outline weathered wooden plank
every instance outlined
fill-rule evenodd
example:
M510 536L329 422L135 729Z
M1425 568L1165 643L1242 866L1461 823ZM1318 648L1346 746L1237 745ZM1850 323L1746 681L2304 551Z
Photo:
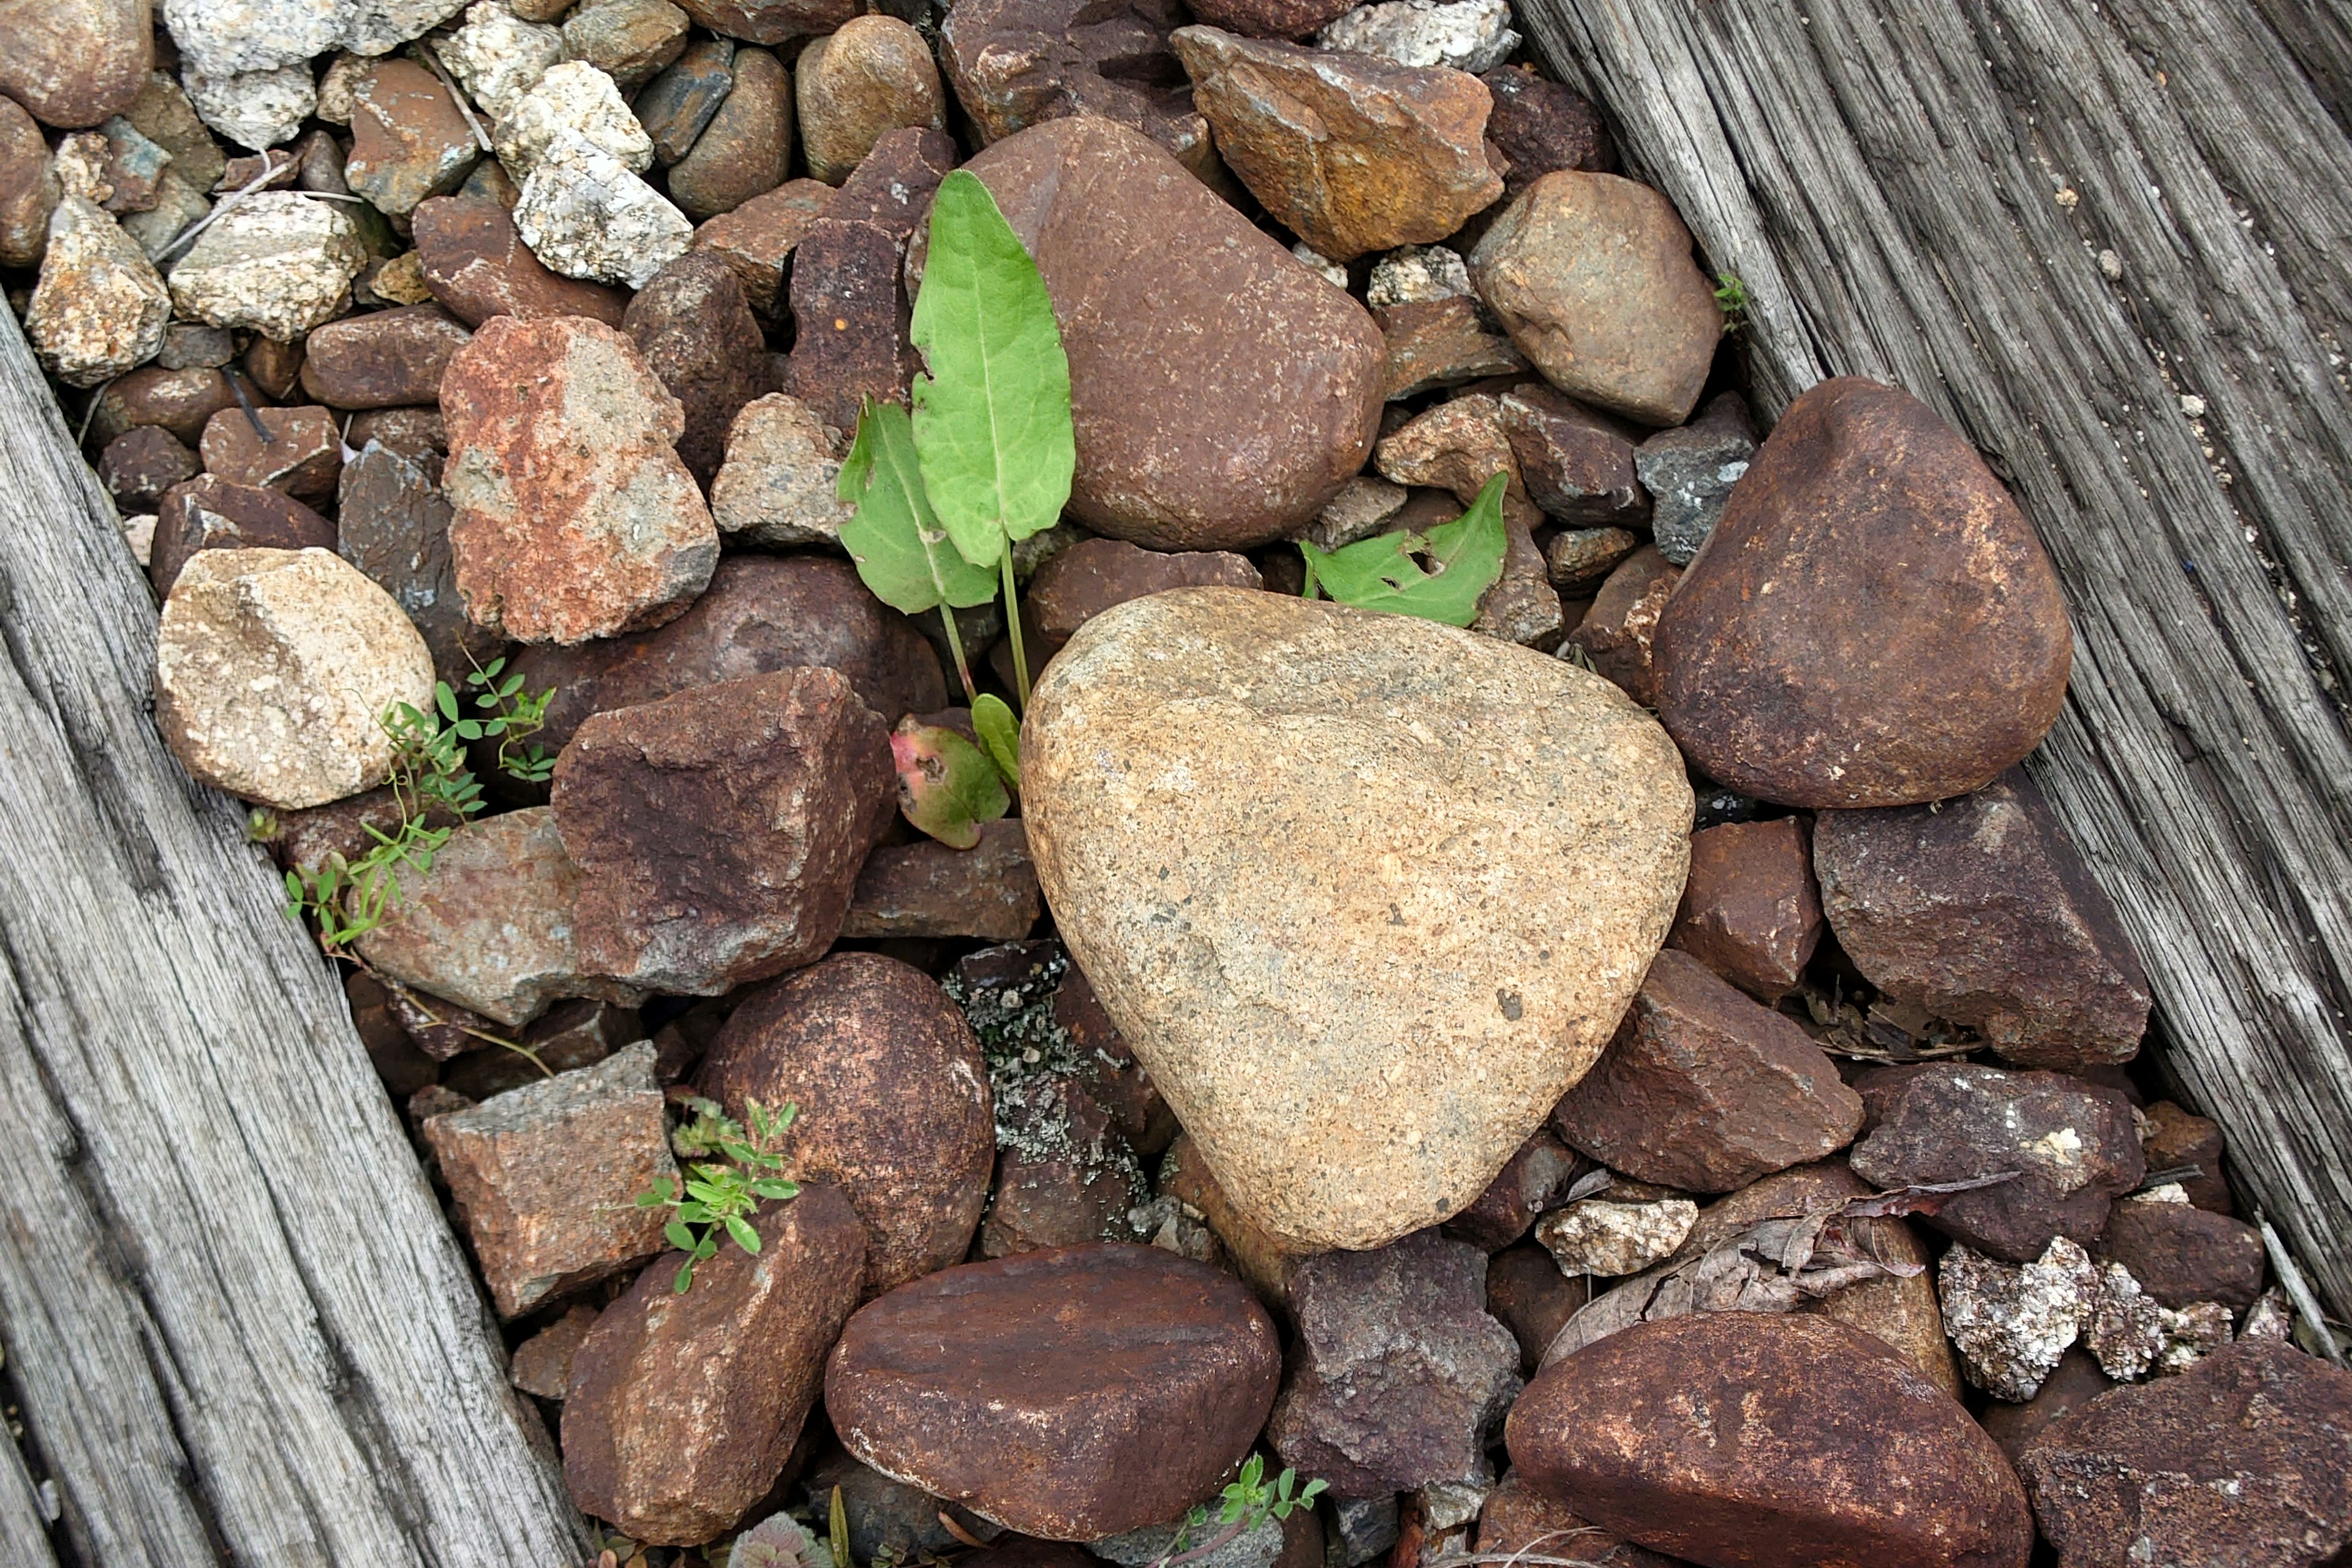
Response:
M308 1567L549 1568L580 1560L583 1541L537 1416L519 1405L476 1285L354 1033L330 970L291 921L233 803L191 784L163 747L149 716L154 606L16 327L0 314L0 634L9 662L0 682L0 1326L33 1444L61 1489L69 1539L89 1564L180 1568L216 1561Z
M2352 761L2340 700L2352 650L2352 417L2341 361L2351 302L2352 147L2329 109L2341 9L2297 7L2310 26L2284 41L2246 0L1519 0L1523 23L1553 66L1609 109L1632 170L1675 199L1714 267L1742 278L1754 302L1745 349L1768 414L1824 374L1863 374L1907 386L1971 435L2038 524L2068 585L2078 654L2067 713L2033 764L2111 894L2152 973L2170 1066L2192 1099L2224 1123L2242 1183L2284 1229L2337 1314L2352 1313L2352 1059L2344 1009L2352 939Z
M0 1443L0 1563L8 1568L58 1568L47 1537L46 1521L21 1456L13 1442Z

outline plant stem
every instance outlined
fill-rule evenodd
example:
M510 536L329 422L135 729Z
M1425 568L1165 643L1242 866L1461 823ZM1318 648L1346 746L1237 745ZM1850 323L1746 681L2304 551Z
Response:
M943 599L939 607L946 636L961 684L967 694L968 702L976 701L977 693L952 609Z
M1031 687L1023 639L1022 620L1009 541L1000 562L1016 676L1017 694L1024 715L1030 700Z
M1304 562L1304 577L1300 597L1309 601L1318 598L1318 586L1313 559L1307 556Z
M1155 1568L1175 1568L1179 1565L1202 1558L1215 1552L1238 1537L1249 1522L1245 1514L1243 1519L1236 1520L1209 1540L1182 1552L1161 1559Z

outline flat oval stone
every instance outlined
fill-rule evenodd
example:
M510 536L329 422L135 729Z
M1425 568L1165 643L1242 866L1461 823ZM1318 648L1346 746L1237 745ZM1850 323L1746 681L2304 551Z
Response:
M1273 1322L1236 1279L1211 1267L1150 1247L1093 1244L1035 1251L929 1274L870 1303L849 1321L827 1370L824 1403L842 1442L866 1465L1029 1536L1087 1542L1175 1518L1214 1489L1252 1446L1274 1402L1281 1356Z
M1470 1205L1603 1048L1667 932L1685 877L1693 801L1680 758L1661 729L1612 685L1570 664L1438 624L1242 589L1181 588L1120 605L1082 626L1037 687L1024 731L1023 803L1033 858L1063 939L1237 1208L1283 1239L1315 1248L1370 1248Z

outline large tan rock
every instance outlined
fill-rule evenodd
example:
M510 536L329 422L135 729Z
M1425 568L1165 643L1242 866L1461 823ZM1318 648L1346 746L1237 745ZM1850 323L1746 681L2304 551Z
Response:
M1235 589L1181 589L1121 605L1082 626L1038 687L1024 731L1023 799L1033 857L1065 942L1237 1207L1282 1239L1315 1247L1370 1248L1468 1206L1601 1052L1664 937L1684 880L1692 800L1680 758L1657 725L1608 684L1570 665L1433 623Z

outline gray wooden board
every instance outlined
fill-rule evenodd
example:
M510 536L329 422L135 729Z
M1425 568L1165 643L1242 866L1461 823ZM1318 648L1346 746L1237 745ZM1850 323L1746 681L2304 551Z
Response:
M12 315L0 310L0 1329L32 1446L60 1489L67 1537L92 1568L190 1568L215 1561L282 1568L558 1568L581 1561L585 1544L541 1422L505 1382L502 1352L473 1277L360 1044L331 971L295 923L234 802L192 784L163 747L149 715L155 607L94 477L79 456Z
M2352 1317L2352 1058L2344 1008L2352 954L2352 749L2338 700L2352 647L2352 405L2342 357L2352 332L2352 148L2338 120L2352 50L2335 0L1517 0L1521 24L1549 64L1608 111L1633 174L1661 187L1680 207L1710 266L1742 279L1753 301L1744 352L1767 416L1825 374L1862 374L1909 388L1969 434L2041 529L2068 590L2078 641L2067 712L2032 765L2112 897L2152 976L2169 1065L2191 1100L2224 1125L2237 1176L2283 1228L2336 1314ZM2294 21L2283 39L2263 13Z

